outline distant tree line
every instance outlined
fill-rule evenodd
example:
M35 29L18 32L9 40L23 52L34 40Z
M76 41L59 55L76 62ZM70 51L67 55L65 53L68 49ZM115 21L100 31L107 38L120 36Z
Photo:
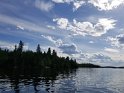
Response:
M20 41L18 45L18 47L16 44L14 50L11 51L7 49L1 49L0 47L0 68L5 69L15 69L22 70L24 71L30 69L28 70L35 69L40 69L38 68L43 69L41 68L56 70L65 70L74 69L78 67L82 67L91 68L95 67L96 68L100 67L99 65L95 65L90 63L85 63L79 64L74 60L68 57L60 57L58 56L56 51L55 50L51 50L51 48L48 48L47 52L41 50L40 45L40 44L37 45L36 52L29 50L24 51L24 42Z
M15 49L12 51L11 51L7 49L1 49L0 47L0 68L9 69L17 69L24 70L31 69L44 68L57 69L55 70L64 69L70 69L77 68L78 65L77 64L76 60L73 60L68 57L59 57L57 56L57 52L55 50L51 50L51 47L50 49L49 47L47 52L42 52L39 44L37 45L36 52L34 52L30 50L23 51L24 45L25 44L21 41L20 41L18 46L16 45L15 44Z
M82 64L78 64L78 67L89 68L100 68L101 66L89 63L84 63Z

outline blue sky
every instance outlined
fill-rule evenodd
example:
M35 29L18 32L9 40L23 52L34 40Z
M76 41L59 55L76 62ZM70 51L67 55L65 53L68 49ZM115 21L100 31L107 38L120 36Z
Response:
M123 13L124 7L124 0L0 0L0 47L5 48L13 49L15 44L18 44L19 40L21 40L26 43L25 44L24 48L27 49L35 50L38 43L39 44L40 44L43 51L46 51L48 47L52 47L51 48L56 50L57 51L59 56L69 56L72 58L77 59L78 62L90 62L102 65L115 65L117 66L124 65L124 21L123 23L124 17L124 11Z

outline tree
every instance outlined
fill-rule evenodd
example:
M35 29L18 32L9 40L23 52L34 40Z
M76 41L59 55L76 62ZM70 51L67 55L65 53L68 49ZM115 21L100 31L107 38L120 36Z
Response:
M36 52L39 53L41 52L40 44L38 44L37 47Z
M24 43L20 40L19 45L17 50L19 51L17 52L22 52L23 50Z
M14 53L15 52L17 51L17 45L15 45Z
M49 47L47 53L49 55L51 55L51 49Z
M52 54L55 58L57 55L57 54L55 50L53 50Z
M67 55L66 60L68 63L69 61L69 57Z
M61 57L57 56L57 52L55 50L51 50L51 48L48 48L48 51L43 53L41 51L40 44L37 45L36 52L30 51L31 50L25 51L23 51L24 42L20 41L18 46L15 45L15 49L12 51L6 50L8 49L2 50L0 47L0 68L4 68L5 69L10 68L14 70L16 69L25 71L25 70L29 69L33 69L50 67L52 69L56 70L56 69L60 70L75 68L77 66L76 61L76 60L71 59L68 57L64 58L66 57Z

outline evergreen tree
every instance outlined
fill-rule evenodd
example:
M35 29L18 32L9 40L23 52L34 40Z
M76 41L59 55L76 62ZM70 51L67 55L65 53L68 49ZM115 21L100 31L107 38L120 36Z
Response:
M14 53L15 52L17 51L17 45L15 45Z
M69 61L69 57L67 55L66 59L67 63Z
M49 55L51 55L51 49L49 47L47 53Z
M19 45L17 50L19 50L17 51L21 53L23 50L24 43L20 40Z
M57 54L55 50L53 50L52 54L55 58L57 55Z
M24 70L28 69L43 68L49 67L49 68L57 70L64 69L62 70L69 69L67 70L74 68L77 64L75 59L75 61L71 59L68 56L67 58L63 57L59 57L58 58L57 53L54 49L51 53L51 48L48 48L48 51L43 53L42 54L40 46L38 43L36 50L36 52L31 51L27 50L29 51L23 51L24 42L20 41L18 47L15 45L15 47L14 51L4 50L0 49L0 67L4 68L5 69L9 68L13 69Z
M40 44L38 44L37 47L36 52L39 53L41 52Z

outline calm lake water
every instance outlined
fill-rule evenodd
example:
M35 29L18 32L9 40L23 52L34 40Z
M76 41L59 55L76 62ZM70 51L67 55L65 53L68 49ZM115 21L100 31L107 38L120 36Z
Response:
M54 73L51 71L41 71L41 73L37 73L27 74L24 75L18 72L15 75L15 72L11 73L0 73L0 93L124 93L124 69L120 69L104 68L80 68L78 69L73 71L60 73Z

